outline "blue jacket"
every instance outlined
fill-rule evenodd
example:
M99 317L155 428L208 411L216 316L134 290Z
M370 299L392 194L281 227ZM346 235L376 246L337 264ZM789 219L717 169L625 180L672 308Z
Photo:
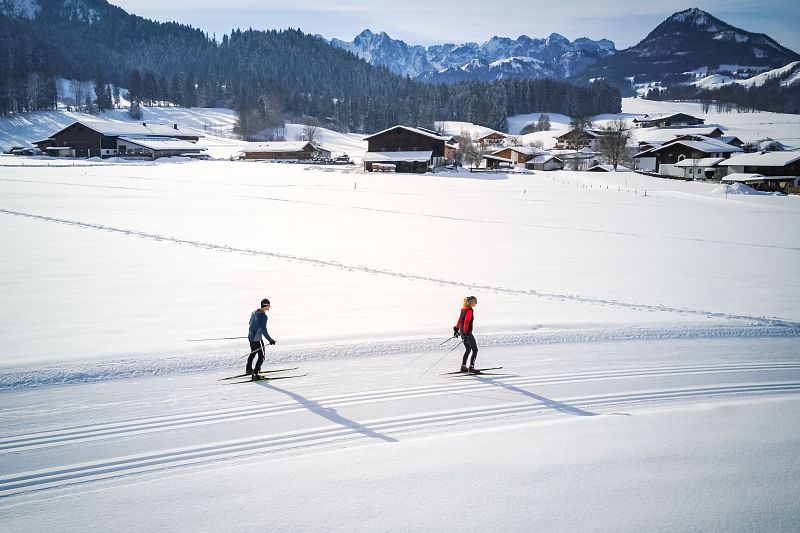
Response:
M264 311L260 308L252 312L249 323L248 340L251 342L259 342L265 337L269 342L273 342L273 340L269 335L267 329L267 322L268 318Z

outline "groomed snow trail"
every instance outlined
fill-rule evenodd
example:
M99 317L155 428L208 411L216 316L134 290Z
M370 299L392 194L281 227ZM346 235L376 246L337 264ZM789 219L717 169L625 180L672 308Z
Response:
M442 375L456 363L458 354L424 374L439 353L429 354L408 366L412 354L371 360L308 363L302 370L311 374L304 378L237 384L218 380L226 374L199 374L82 385L78 390L68 386L46 388L36 392L5 392L2 415L8 429L0 438L0 498L7 503L25 495L44 498L52 492L81 490L102 482L125 483L142 475L159 476L186 467L220 468L230 460L267 460L288 454L301 462L304 454L356 446L399 445L420 437L435 438L456 429L468 431L486 425L495 427L556 418L606 417L679 404L701 405L718 401L776 397L800 398L800 360L791 351L798 341L791 339L648 341L602 344L613 357L600 361L589 354L589 344L492 348L491 361L506 366L494 376ZM705 353L702 360L685 356L692 347ZM563 359L566 371L554 371L556 359ZM642 358L634 364L620 364L630 357ZM733 344L743 345L739 352L727 353ZM758 355L765 345L771 354Z

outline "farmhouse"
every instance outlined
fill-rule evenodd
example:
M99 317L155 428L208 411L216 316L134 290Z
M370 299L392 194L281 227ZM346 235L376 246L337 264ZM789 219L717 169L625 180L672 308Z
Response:
M500 169L505 168L509 169L514 167L514 163L511 159L502 157L495 155L487 154L482 157L485 161L485 168L490 169Z
M525 168L533 170L547 171L558 170L562 170L565 165L565 161L557 156L547 153L536 155L525 163Z
M453 153L455 147L452 143L452 137L440 135L430 130L398 125L365 137L368 144L368 150L363 159L366 171L379 170L373 167L375 163L382 165L381 169L388 168L384 165L394 165L395 172L416 173L424 173L445 165L448 153Z
M742 152L740 148L712 138L697 138L703 140L677 140L635 155L634 159L638 159L639 169L654 172L664 176L686 179L684 167L676 167L675 165L686 159L698 160L712 158L728 158L731 154Z
M176 124L170 125L141 123L133 123L105 120L84 120L75 122L44 140L32 143L47 154L74 157L146 157L154 159L168 156L199 153L205 149L194 144L199 140L199 136L181 131Z
M556 149L561 150L580 150L587 147L594 151L598 150L601 139L605 132L603 130L581 129L573 129L566 133L556 137Z
M497 132L493 132L486 135L480 137L475 141L478 145L486 149L501 147L505 145L508 139L508 136L502 133Z
M511 147L502 148L491 153L492 155L511 160L515 164L523 164L538 155L549 154L549 152L532 147L515 146Z
M642 118L637 118L633 119L635 126L643 128L656 127L662 128L669 127L681 127L705 124L705 120L683 113L674 113L672 114L665 114L652 116L646 115Z
M319 149L311 143L307 141L270 141L272 142L252 143L240 151L241 155L241 159L252 160L279 160L302 161L310 161L319 154Z
M757 173L767 177L790 177L795 178L800 177L800 151L775 151L769 152L742 153L734 155L718 164L728 169L728 173Z

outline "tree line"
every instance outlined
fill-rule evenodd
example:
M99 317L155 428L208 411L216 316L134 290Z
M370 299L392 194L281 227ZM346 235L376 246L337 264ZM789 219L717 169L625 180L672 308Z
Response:
M237 132L246 138L259 138L288 119L300 121L313 117L323 126L341 130L370 133L398 123L430 127L437 120L464 120L504 130L507 115L547 111L579 116L621 111L621 99L618 89L601 82L581 86L555 80L506 79L492 82L467 81L454 84L428 84L393 74L387 68L374 66L346 51L332 46L320 38L292 29L276 31L234 30L220 40L192 27L174 23L159 23L128 14L117 7L105 4L91 24L65 11L62 3L41 12L37 20L0 18L0 115L56 108L56 77L94 81L95 100L75 102L85 110L104 110L120 100L119 87L124 87L129 93L121 95L144 106L171 104L189 107L231 107L238 112Z

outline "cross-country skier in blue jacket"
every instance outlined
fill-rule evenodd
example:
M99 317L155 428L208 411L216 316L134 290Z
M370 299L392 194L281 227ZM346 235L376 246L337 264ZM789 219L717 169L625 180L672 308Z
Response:
M260 308L252 312L250 317L249 324L248 338L251 351L248 358L245 372L251 376L253 380L263 379L259 374L261 367L265 357L264 352L264 338L268 341L270 345L277 344L275 340L271 338L267 330L267 323L268 317L266 313L271 307L269 299L262 299ZM256 355L258 356L255 367L251 366Z

